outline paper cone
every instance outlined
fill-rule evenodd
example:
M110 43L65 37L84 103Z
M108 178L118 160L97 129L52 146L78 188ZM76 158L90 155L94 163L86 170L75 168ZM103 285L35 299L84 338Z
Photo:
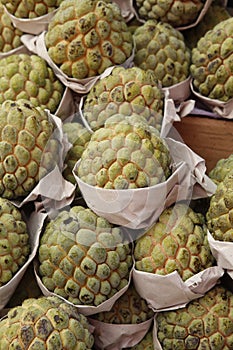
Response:
M220 266L213 266L202 271L185 281L183 281L177 271L175 271L167 275L163 276L151 273L142 272L133 268L133 281L136 289L142 298L146 300L148 304L155 312L176 309L184 307L189 302L202 296L216 284L221 276L223 275L224 271Z
M89 318L89 322L93 325L95 329L94 333L95 341L95 345L98 349L113 350L118 350L134 346L140 342L144 337L149 330L153 321L153 318L141 323L137 324L112 324L101 322L90 317Z

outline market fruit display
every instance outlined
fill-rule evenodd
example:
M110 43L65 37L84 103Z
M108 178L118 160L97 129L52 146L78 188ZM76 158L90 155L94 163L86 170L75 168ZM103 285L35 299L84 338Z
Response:
M0 105L6 100L11 100L28 99L34 106L49 109L51 113L54 113L57 109L61 101L65 88L64 86L56 76L45 60L37 55L21 53L19 54L13 54L0 59Z
M155 0L135 0L135 8L140 18L145 20L152 19L159 21L165 22L170 24L174 27L177 27L192 24L196 20L204 5L205 1L199 0L188 0L184 1L174 0L169 1Z
M152 273L159 275L166 275L175 271L179 274L184 281L201 271L214 265L215 261L208 244L207 235L207 230L204 217L201 213L196 213L184 203L177 203L168 208L163 211L158 220L148 231L136 241L134 250L135 266L136 270Z
M124 236L120 228L114 227L105 219L93 213L90 209L79 206L73 206L71 209L62 211L52 220L47 223L41 237L39 248L39 274L44 285L50 291L77 305L90 305L97 306L111 297L128 284L129 280L129 275L132 265L132 253L130 245Z
M229 101L233 96L233 74L232 76L233 69L232 65L233 49L232 43L233 27L233 19L232 17L219 23L212 29L206 32L206 34L198 41L196 46L192 50L190 70L194 90L203 96L211 99L215 99L224 102Z
M133 42L132 35L121 13L120 7L114 2L94 0L63 0L56 13L49 24L48 29L45 35L45 44L51 59L60 69L63 73L72 78L81 79L98 75L104 72L106 68L116 65L123 64L131 55L133 51Z
M83 315L73 306L63 301L59 298L54 296L43 297L37 298L31 298L24 300L22 304L13 308L7 312L7 316L0 321L0 349L20 349L29 350L39 349L44 350L48 349L55 350L73 350L82 349L89 350L93 349L94 340L88 319Z
M146 321L154 316L154 312L148 306L145 300L140 297L133 284L131 283L125 293L119 298L116 301L110 311L100 312L92 316L92 318L105 323L116 324L138 324Z
M54 129L54 124L49 118L47 113L41 107L35 107L27 100L19 100L15 101L7 100L0 104L0 170L0 195L5 198L10 199L20 199L27 196L37 184L42 176L46 175L56 165L56 157L59 145L57 141L52 137Z
M233 242L233 224L232 220L233 210L233 172L231 172L217 186L216 192L211 198L209 208L206 215L207 222L208 228L214 239L221 241L226 241Z
M92 130L95 130L103 126L107 118L117 113L128 115L135 113L142 115L148 123L150 125L160 130L163 117L164 105L164 94L159 84L156 80L154 72L149 70L145 71L138 67L127 68L121 67L115 67L112 71L110 75L99 80L92 88L85 98L83 109L83 114Z
M229 14L228 9L224 6L215 2L212 2L209 7L207 11L203 17L197 25L183 31L181 32L184 36L186 44L190 49L194 48L201 37L205 35L206 32L222 21L227 19L231 17L230 12Z
M31 19L40 17L45 15L57 9L62 1L63 0L52 0L48 1L44 0L37 1L39 0L33 0L29 1L25 0L16 0L12 1L8 0L1 0L1 2L6 8L8 12L18 18L23 19Z
M160 137L158 132L155 128L151 127L145 122L144 118L140 119L138 115L127 117L121 114L117 114L107 119L103 127L95 131L92 135L90 141L82 155L78 169L76 170L77 174L82 181L90 185L107 189L131 189L147 187L155 185L164 181L171 175L171 164L172 162L170 152L165 140Z
M168 23L160 22L153 20L147 20L145 23L136 29L133 35L135 42L135 51L134 62L135 66L139 67L145 70L149 69L154 71L156 78L161 82L162 87L166 88L181 82L188 78L190 73L189 69L191 60L191 53L185 42L183 34Z
M22 215L20 210L12 203L8 200L0 197L0 287L1 287L11 280L19 269L25 264L29 256L31 248L30 249L29 235L26 222Z
M72 146L71 147L66 154L64 162L65 168L63 172L63 175L65 179L75 185L76 185L76 181L72 172L75 165L78 160L79 160L91 137L91 132L88 130L81 124L77 122L65 122L67 123L63 123L63 130Z
M1 2L0 5L0 53L3 53L8 52L22 45L21 38L22 34L23 34L21 30L15 28L10 17L5 10Z
M166 311L158 313L156 318L157 328L157 336L163 350L173 350L177 349L182 350L191 349L195 350L208 349L229 350L233 348L233 334L232 336L233 324L232 312L233 304L233 294L222 285L221 284L215 286L202 297L192 301L185 307L180 309L170 311Z
M222 181L223 181L226 176L231 172L233 172L233 154L230 154L229 157L219 159L215 166L211 170L208 175L216 185Z

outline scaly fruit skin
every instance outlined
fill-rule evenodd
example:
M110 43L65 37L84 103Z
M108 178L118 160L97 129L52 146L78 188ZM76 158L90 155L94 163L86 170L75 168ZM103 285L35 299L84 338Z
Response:
M14 27L10 17L5 10L1 2L0 5L0 53L3 53L8 52L22 45L21 39L22 31Z
M126 24L119 7L116 3L96 0L63 0L58 10L49 25L48 30L45 36L45 43L50 57L55 64L69 77L81 79L98 75L102 73L108 67L124 63L128 57L132 54L133 45L133 41L131 33Z
M192 60L190 68L191 75L193 79L193 85L197 92L206 97L226 102L233 97L233 67L232 63L233 55L233 45L232 41L233 31L233 18L229 18L219 23L212 29L207 32L198 42L196 47L192 49Z
M43 297L37 298L31 298L27 299L19 306L14 307L8 312L7 317L0 321L0 349L35 350L80 350L78 349L92 350L94 343L94 338L90 331L90 325L87 318L83 315L73 306L63 301L59 298L54 296Z
M145 123L145 119L136 115L128 117L120 114L117 114L107 119L104 127L99 129L94 132L88 145L82 155L80 164L77 170L77 175L85 182L93 186L109 189L132 189L153 186L166 180L171 175L171 159L170 152L166 143L159 135L158 131L154 128Z
M204 349L209 350L228 350L233 349L233 294L222 285L217 285L202 297L191 302L185 307L177 310L161 312L157 314L156 318L157 324L157 336L163 350L185 350L189 349L196 350L200 350Z
M110 311L102 312L96 314L91 317L102 322L114 324L138 324L144 322L149 319L153 317L154 313L148 306L145 300L140 297L135 288L132 283L124 294L116 301Z
M170 0L166 1L160 0L136 0L136 10L138 13L139 17L146 20L151 19L168 23L172 25L173 27L177 27L191 24L195 21L202 9L205 1L203 0L186 0L182 1L178 0Z
M118 291L127 285L132 264L131 247L125 240L119 228L113 228L111 224L103 218L96 215L92 211L81 206L74 206L68 211L61 211L58 216L47 224L42 235L39 248L39 271L43 284L51 291L63 297L74 304L83 305L90 305L97 306L114 295Z
M0 195L5 198L10 199L18 199L27 196L45 174L55 166L54 157L57 153L59 145L56 140L52 140L52 134L54 130L54 124L49 120L46 112L41 107L34 107L31 103L26 100L20 100L14 101L6 100L0 106Z
M183 34L171 26L169 23L157 22L153 20L147 20L143 25L136 29L133 36L135 41L136 50L134 60L134 64L144 70L150 70L154 71L157 80L161 82L162 87L169 87L185 80L189 76L189 72L191 53L185 43Z
M16 207L8 200L0 197L0 287L10 281L15 274L25 263L30 253L30 249L29 236L26 223L22 217L20 210Z
M56 111L61 101L65 88L64 86L55 75L52 69L48 65L45 60L36 55L22 54L14 54L7 57L0 59L0 105L6 100L28 99L34 106L49 109L52 113Z
M216 240L233 242L233 219L232 221L233 213L233 170L231 173L225 177L223 181L218 184L215 194L211 198L209 208L206 215L207 223L209 231Z
M217 185L222 181L223 181L226 176L231 172L233 171L233 154L232 154L228 156L230 157L220 159L215 166L209 173L209 176L216 185Z
M29 0L31 1L25 0L13 0L15 1L7 0L1 0L2 4L5 6L9 13L10 13L16 17L22 19L27 19L25 18L31 19L43 16L57 9L63 0Z
M128 115L135 113L142 115L148 123L150 125L160 130L162 121L164 102L164 94L157 81L153 71L145 71L138 67L126 68L120 67L116 67L109 76L105 77L97 82L86 96L83 109L83 113L92 130L96 130L104 125L107 118L117 113Z
M65 179L75 185L76 181L73 175L72 171L76 163L81 157L81 156L87 145L91 137L91 132L90 132L81 124L77 122L65 122L67 123L63 123L63 130L64 132L67 136L68 140L72 145L66 155L65 160L64 162L66 166L63 172L63 175ZM78 189L77 192L79 193Z
M134 250L135 266L137 270L162 275L166 275L174 271L178 272L182 279L184 281L201 271L214 265L214 259L209 247L207 237L207 231L204 216L195 212L185 204L179 203L164 210L155 224L140 238L136 242Z
M226 8L222 5L220 4L216 4L215 2L210 5L205 15L197 25L193 27L186 30L182 31L182 33L184 36L186 44L190 49L192 49L196 46L199 39L204 36L206 32L222 21L227 19L231 17L229 13Z

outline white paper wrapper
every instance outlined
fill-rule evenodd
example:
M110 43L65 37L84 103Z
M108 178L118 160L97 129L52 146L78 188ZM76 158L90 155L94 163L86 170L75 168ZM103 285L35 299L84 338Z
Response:
M95 340L95 346L100 350L104 349L107 350L117 350L132 347L140 342L149 330L153 322L153 318L141 323L137 324L110 324L99 321L89 317L89 321L95 328L94 334Z
M130 0L114 0L115 3L117 3L121 10L121 13L126 22L130 21L135 15L133 6L132 5L132 1Z
M189 76L188 78L181 82L170 87L166 88L162 88L162 89L164 92L168 91L168 98L172 99L176 103L180 103L188 99L191 93L190 86L191 77Z
M19 54L24 53L28 54L29 52L29 50L23 45L20 46L14 49L7 52L0 52L0 59L10 56L14 54Z
M21 40L28 49L29 50L35 53L44 59L45 59L56 75L64 85L68 87L72 90L77 93L84 94L90 91L91 88L95 83L103 74L96 76L92 77L83 79L77 79L69 77L60 70L57 65L53 62L48 54L44 38L46 32L44 30L40 35L36 36L32 35L22 35ZM128 67L132 64L134 56L134 49L132 55L120 66ZM108 68L102 73L107 75ZM112 67L109 67L111 72Z
M191 90L195 97L199 100L210 109L213 113L219 117L225 118L228 119L233 119L233 98L231 99L227 102L223 102L219 100L207 98L208 97L203 96L196 91L195 91L191 79L190 84ZM211 117L213 117L211 116L216 117L212 115L210 114L207 116Z
M63 95L59 105L55 113L56 117L57 116L63 121L68 118L69 118L77 112L73 94L72 95L72 91L67 87L66 87Z
M233 243L231 242L227 242L223 241L215 240L209 231L208 232L208 240L212 253L216 260L218 265L219 266L226 270L227 270L228 274L233 278Z
M34 213L27 219L26 219L30 240L31 252L27 261L14 276L9 282L0 288L0 309L3 309L4 307L8 302L16 289L26 270L28 266L32 261L34 258L36 254L39 243L39 234L43 224L44 216L45 214L38 213Z
M11 200L17 207L21 207L25 204L29 202L34 201L41 195L42 200L49 201L49 205L47 205L52 207L52 201L58 202L63 205L63 206L70 203L76 187L62 177L62 172L64 160L66 154L71 146L69 142L67 142L67 137L63 135L62 123L61 119L54 115L53 115L47 110L49 117L54 123L55 127L54 136L56 132L55 138L58 140L60 146L59 149L59 164L55 166L55 168L40 180L38 183L27 196L20 201L18 200Z
M99 305L98 306L80 305L76 305L70 302L66 299L50 291L44 286L38 273L38 261L35 260L34 262L36 279L39 286L43 294L43 295L47 296L52 295L57 296L68 303L76 307L80 312L86 316L94 315L94 314L105 311L110 311L117 299L122 295L123 295L128 288L130 284L132 276L132 268L129 275L129 281L127 285L115 294L110 298Z
M5 6L5 10L8 15L9 15L14 26L22 31L22 32L31 34L36 35L37 35L46 30L47 30L48 26L48 25L53 17L57 10L55 10L43 16L31 19L27 18L18 18L7 11L6 7Z
M164 276L144 272L133 269L133 279L135 287L141 297L145 299L150 307L156 312L181 308L185 306L189 302L202 296L216 284L225 271L220 266L215 266L206 269L183 282L177 271L176 271Z
M204 160L192 151L189 147L182 143L168 138L166 140L174 162L174 170L171 176L164 182L154 186L143 188L124 190L117 190L105 189L91 186L83 182L76 174L80 161L77 162L73 170L73 173L84 198L88 206L98 215L103 217L112 223L134 229L148 228L154 223L165 208L180 200L189 200L206 196L211 195L215 192L216 187L210 179L205 174L206 169Z

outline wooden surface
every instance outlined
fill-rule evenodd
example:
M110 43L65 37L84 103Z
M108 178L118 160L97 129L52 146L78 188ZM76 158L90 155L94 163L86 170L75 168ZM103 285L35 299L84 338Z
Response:
M219 159L228 157L233 151L233 120L221 119L217 119L205 117L191 116L182 118L182 122L175 122L174 126L184 141L192 150L205 159L206 163L207 171L211 170Z

